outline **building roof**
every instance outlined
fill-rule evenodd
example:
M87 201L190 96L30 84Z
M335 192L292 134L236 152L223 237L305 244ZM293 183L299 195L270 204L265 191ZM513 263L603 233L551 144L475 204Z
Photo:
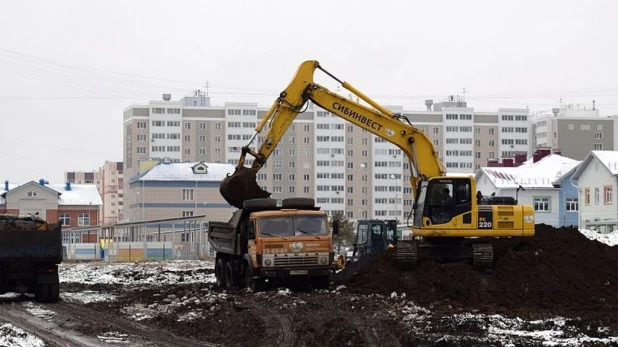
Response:
M618 151L591 151L584 159L581 164L574 174L572 179L578 179L579 177L592 160L596 158L599 162L603 164L608 171L609 171L611 175L618 175Z
M92 184L70 184L70 190L66 190L66 184L63 185L53 184L46 185L60 193L59 201L59 205L102 205L102 200L96 185Z
M66 190L66 184L45 184L44 187L55 191L59 193L58 202L59 205L102 205L102 199L95 184L70 184L70 190ZM32 181L24 184L9 183L8 187L9 191L4 191L0 196L0 204L6 204L5 194L17 188L30 184L34 184L39 185L39 183Z
M187 162L183 163L159 163L146 172L136 180L153 181L222 181L228 174L232 174L235 170L235 166L231 164L215 163ZM203 163L206 167L205 173L195 173L193 168Z
M568 173L581 162L556 154L551 154L534 163L532 159L526 161L517 167L484 167L479 170L476 175L477 181L482 175L486 175L496 188L516 188L520 185L525 188L554 188L554 184L560 180L564 175Z

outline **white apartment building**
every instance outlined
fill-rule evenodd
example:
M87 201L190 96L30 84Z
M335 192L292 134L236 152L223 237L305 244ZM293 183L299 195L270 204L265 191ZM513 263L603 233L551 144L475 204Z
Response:
M305 196L315 198L319 206L330 213L342 210L350 219L373 218L393 218L404 219L412 204L409 164L399 148L340 118L311 104L295 120L258 175L259 184L272 193L273 198L280 199L291 196ZM167 94L163 100L127 107L124 112L124 159L125 185L138 174L141 162L151 158L171 162L196 162L237 164L242 146L246 144L268 108L249 103L227 103L223 106L211 106L207 96L198 93L174 102ZM388 107L399 113L426 134L434 144L450 173L471 173L486 165L487 160L520 151L532 154L532 132L527 109L499 109L494 112L478 112L463 101L451 99L437 104L428 101L426 111L406 111L400 106ZM253 144L257 149L264 140L264 130Z

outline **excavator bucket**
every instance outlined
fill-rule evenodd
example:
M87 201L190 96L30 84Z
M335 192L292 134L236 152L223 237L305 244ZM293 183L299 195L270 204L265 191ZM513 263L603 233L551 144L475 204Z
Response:
M228 175L221 183L220 188L220 193L229 204L239 209L243 208L243 202L247 200L261 198L268 198L271 194L260 187L257 182L256 172L249 168L242 166L238 166L232 175Z

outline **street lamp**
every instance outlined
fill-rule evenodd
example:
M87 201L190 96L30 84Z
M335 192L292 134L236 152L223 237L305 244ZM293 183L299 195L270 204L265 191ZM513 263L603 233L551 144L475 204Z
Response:
M364 183L363 182L364 195L364 199L362 199L365 203L366 204L364 208L364 210L362 216L363 219L368 219L369 200L368 197L368 178L365 171L363 171L362 179ZM361 168L365 169L367 168L367 164L363 162L363 163L360 164Z
M390 178L395 180L395 184L394 189L396 193L393 202L393 215L394 219L397 219L397 200L399 193L399 192L397 189L397 178L393 173L392 175L391 173Z

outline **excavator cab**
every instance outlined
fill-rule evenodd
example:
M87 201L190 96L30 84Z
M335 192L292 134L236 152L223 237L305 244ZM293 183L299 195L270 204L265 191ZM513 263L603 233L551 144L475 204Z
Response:
M470 178L463 178L439 177L423 182L419 191L419 195L415 205L415 217L414 226L420 228L444 228L446 224L451 224L455 218L457 227L472 228L472 186Z

